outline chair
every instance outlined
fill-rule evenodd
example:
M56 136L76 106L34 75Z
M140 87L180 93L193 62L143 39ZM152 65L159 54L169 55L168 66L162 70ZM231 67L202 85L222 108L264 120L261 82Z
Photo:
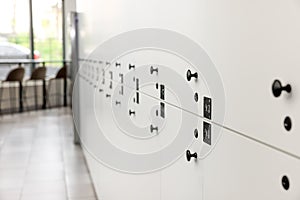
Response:
M21 112L23 111L23 107L22 90L23 89L22 82L24 77L25 71L26 70L22 67L19 67L12 70L11 70L7 76L6 80L2 81L1 80L1 85L6 84L4 83L8 83L9 85L9 92L8 95L9 95L10 107L11 111L13 110L12 107L13 109L12 101L15 101L16 103L16 92L12 90L15 88L11 87L10 86L11 83L19 83L19 111ZM2 101L3 101L2 97L4 88L1 86L0 89L0 112L2 112L1 105ZM14 98L11 98L12 97Z
M24 85L24 95L23 93L24 104L27 104L27 99L34 98L34 102L35 108L36 110L38 107L38 84L36 83L41 82L42 82L42 96L43 102L42 107L45 108L46 106L46 100L45 83L46 71L47 71L46 67L38 67L32 72L31 77L27 80L26 81ZM34 96L28 96L28 93L30 93L30 89L33 89Z
M57 79L64 78L64 80L67 76L67 71L65 66L61 68L57 73L55 79Z
M39 67L37 68L33 71L29 80L44 80L46 75L46 71L47 71L46 67Z
M63 105L66 106L66 100L67 96L66 92L67 82L67 70L66 65L59 70L54 78L49 79L48 89L47 94L47 102L49 107L51 107L50 95L52 97L56 97L55 102L56 105L58 105L59 100L58 96L59 97L63 96ZM57 84L62 81L63 83L63 95L59 92L62 88L60 84ZM52 92L52 87L55 82L55 90L53 94Z

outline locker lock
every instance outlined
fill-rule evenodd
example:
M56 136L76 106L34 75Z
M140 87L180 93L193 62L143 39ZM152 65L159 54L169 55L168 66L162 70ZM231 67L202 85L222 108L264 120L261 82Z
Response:
M197 159L197 153L196 152L192 153L191 154L190 150L187 150L186 153L186 157L188 162L190 162L191 158L194 157L192 158Z
M282 183L282 187L286 190L288 190L290 186L290 183L288 178L285 174L282 178L281 183Z
M198 102L198 93L197 92L194 94L194 98L195 102Z
M287 91L285 92L290 93L292 89L290 84L288 84L284 86L282 86L281 82L279 80L275 80L272 85L272 90L273 94L275 97L279 97L281 95L282 91Z
M192 79L190 78L194 78L197 79L198 77L198 73L197 72L193 73L192 73L190 69L189 71L188 69L187 73L186 77L187 75L187 80L189 81Z
M284 122L284 126L287 131L290 131L292 127L292 122L291 118L287 116L286 118L285 116Z
M197 138L198 138L198 129L195 129L194 132L194 137Z

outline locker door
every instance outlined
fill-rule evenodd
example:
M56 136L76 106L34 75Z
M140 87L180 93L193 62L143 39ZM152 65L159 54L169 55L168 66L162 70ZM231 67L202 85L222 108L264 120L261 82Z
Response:
M201 148L203 147L201 126L202 120L187 112L181 111L189 123L187 126L190 127L182 131L185 137L191 137L192 140L190 145L184 149L182 149L182 154L176 161L166 168L162 170L161 187L161 199L164 200L174 199L175 200L187 199L194 200L199 200L203 199L204 170L203 169L203 158L201 158ZM197 120L197 124L190 123ZM186 154L189 152L190 156Z
M146 106L141 108L131 103L135 93L133 90L124 88L123 94L119 93L122 83L115 83L110 78L102 82L102 76L96 82L92 75L88 75L100 62L88 61L88 63L82 71L80 86L83 92L81 104L83 119L81 129L85 134L81 136L81 141L83 146L89 157L97 162L91 162L93 169L97 169L97 175L102 176L97 179L97 189L100 193L101 197L105 199L119 199L123 198L128 199L159 199L160 189L160 172L155 172L154 170L144 171L147 166L143 161L143 155L153 151L159 149L159 143L155 137L150 137L148 140L142 137L150 135L150 127L143 120L148 120L149 113L145 113L146 117L139 110L144 110L154 103L141 95L141 106ZM129 113L130 108L134 114ZM128 123L122 124L126 119Z
M210 200L221 199L243 199L247 200L258 199L277 199L294 200L299 199L300 193L298 189L300 185L300 160L290 156L280 151L276 151L254 141L242 137L231 131L223 129L222 136L212 153L206 158L205 157L203 166L204 170L204 199Z
M300 45L299 41L300 27L299 21L300 17L300 9L298 1L274 1L270 0L260 1L242 1L230 0L225 2L217 0L218 1L206 1L205 5L200 7L201 18L210 19L203 23L199 23L198 30L203 30L202 35L191 37L203 44L219 71L223 81L226 95L226 111L225 126L229 128L254 138L291 153L298 156L300 155L298 127L299 112L300 108L299 99L299 57ZM279 80L283 86L281 96L275 97L272 91L272 86L275 80ZM285 125L285 121L286 117L290 117L292 124L290 131L286 130ZM284 87L289 83L291 86L291 92L287 92Z

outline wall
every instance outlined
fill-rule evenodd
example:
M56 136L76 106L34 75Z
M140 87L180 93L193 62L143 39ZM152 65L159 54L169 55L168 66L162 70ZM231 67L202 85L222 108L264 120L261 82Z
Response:
M77 83L80 99L80 132L99 198L108 200L121 199L275 199L296 199L300 197L299 161L300 149L298 144L299 138L297 122L299 118L299 75L300 27L300 2L296 0L282 1L278 0L250 1L242 0L158 1L114 0L110 1L98 0L78 0L77 7L82 13L80 24L80 47L81 71ZM292 87L291 94L283 91L279 98L272 94L272 85L277 78L284 85L289 83ZM131 135L142 137L142 133L149 133L151 122L158 126L159 134L151 135L151 139L141 140ZM152 115L161 103L165 103L166 118L162 119ZM163 84L166 88L166 99L162 99L155 87L156 83ZM164 152L178 138L185 143L172 151ZM207 104L205 97L212 101L212 117L207 117L206 113ZM198 159L186 160L186 150L197 153ZM198 73L198 79L187 80L187 70ZM123 154L117 152L125 149L130 153L132 160L121 159ZM292 130L287 130L286 116L292 119ZM115 93L123 87L127 96ZM128 109L135 109L135 117L128 114ZM152 67L157 68L159 72L149 73ZM141 102L138 106L136 92L140 95ZM140 80L140 88L136 88L136 79ZM135 70L128 69L130 64L135 64ZM119 148L113 149L107 143L112 143ZM194 137L195 128L199 133L199 138ZM199 101L195 101L195 92L199 95ZM118 74L124 75L124 80L119 79ZM121 101L120 107L116 107L116 101ZM209 127L211 135L207 136L207 127ZM147 153L148 157L138 155ZM145 49L138 50L139 45ZM168 155L174 156L173 161ZM152 154L155 159L151 162ZM114 156L116 160L109 159Z

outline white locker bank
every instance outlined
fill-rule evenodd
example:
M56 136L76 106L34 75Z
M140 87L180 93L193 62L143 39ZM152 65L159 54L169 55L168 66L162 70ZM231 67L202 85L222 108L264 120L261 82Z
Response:
M78 73L74 72L73 105L74 123L87 160L98 198L104 200L245 200L261 199L296 200L300 199L300 88L300 0L193 0L189 1L151 0L68 0L66 6L71 11L68 25L71 31L73 63L78 67Z

